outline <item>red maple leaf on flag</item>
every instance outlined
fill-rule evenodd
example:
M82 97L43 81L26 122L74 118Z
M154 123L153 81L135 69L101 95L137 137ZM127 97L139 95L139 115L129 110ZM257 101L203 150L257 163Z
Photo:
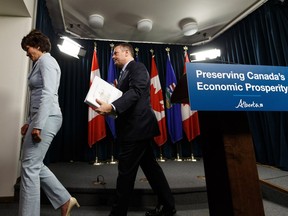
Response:
M194 110L191 110L191 109L190 105L186 103L182 103L181 106L182 121L183 129L189 142L195 138L199 135L200 135L200 129L198 115L198 111ZM186 63L189 62L187 51L186 50L185 55L184 70L183 74L187 73L186 72Z
M160 135L156 137L154 137L155 143L159 146L160 146L166 143L167 139L166 119L165 114L165 110L163 96L161 86L155 61L154 56L152 56L151 69L151 74L150 95L150 99L152 108L156 116L158 123L158 124L160 131Z

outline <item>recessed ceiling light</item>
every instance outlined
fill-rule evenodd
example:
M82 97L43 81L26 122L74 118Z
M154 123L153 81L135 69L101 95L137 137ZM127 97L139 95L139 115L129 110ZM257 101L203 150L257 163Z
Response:
M89 25L93 28L102 28L104 24L104 17L98 14L93 14L89 16L89 20L88 21Z
M152 20L148 19L143 19L139 21L138 21L137 25L137 29L140 31L145 32L150 32L152 30L152 26L153 24Z
M198 31L198 26L197 22L191 22L184 24L182 27L183 34L186 36L190 36L194 34Z

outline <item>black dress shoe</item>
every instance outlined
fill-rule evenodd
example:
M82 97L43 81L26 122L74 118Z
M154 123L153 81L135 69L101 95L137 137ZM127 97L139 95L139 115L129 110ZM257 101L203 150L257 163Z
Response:
M172 216L176 214L176 210L175 208L171 209L165 209L167 208L160 206L162 207L156 207L155 209L147 211L145 214L145 216Z
M145 214L145 216L155 216L160 215L160 211L162 211L160 209L156 207L155 209L147 211Z

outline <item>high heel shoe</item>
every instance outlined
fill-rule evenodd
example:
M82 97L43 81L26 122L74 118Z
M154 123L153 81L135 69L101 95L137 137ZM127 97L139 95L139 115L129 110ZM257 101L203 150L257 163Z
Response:
M80 206L77 200L75 199L77 198L71 197L69 201L69 203L66 214L65 216L70 216L70 214L72 210L72 208L76 205L79 209Z

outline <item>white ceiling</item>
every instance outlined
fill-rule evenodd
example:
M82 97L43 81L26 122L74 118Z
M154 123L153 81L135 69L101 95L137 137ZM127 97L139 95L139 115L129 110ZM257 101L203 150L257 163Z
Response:
M26 17L30 16L30 15L26 7L25 1L23 0L0 0L0 16L7 16Z
M167 0L69 0L46 0L46 2L54 28L59 35L64 35L99 40L111 40L122 41L145 42L172 44L194 45L212 40L266 2L268 0ZM0 15L14 15L19 7L19 16L23 11L23 0L0 0ZM191 19L195 20L198 24L198 32L191 36L184 36L181 27L184 24ZM94 29L89 26L88 21L90 15L98 14L104 17L104 26L100 29ZM136 27L138 21L145 18L153 20L153 29L149 32L139 32Z

